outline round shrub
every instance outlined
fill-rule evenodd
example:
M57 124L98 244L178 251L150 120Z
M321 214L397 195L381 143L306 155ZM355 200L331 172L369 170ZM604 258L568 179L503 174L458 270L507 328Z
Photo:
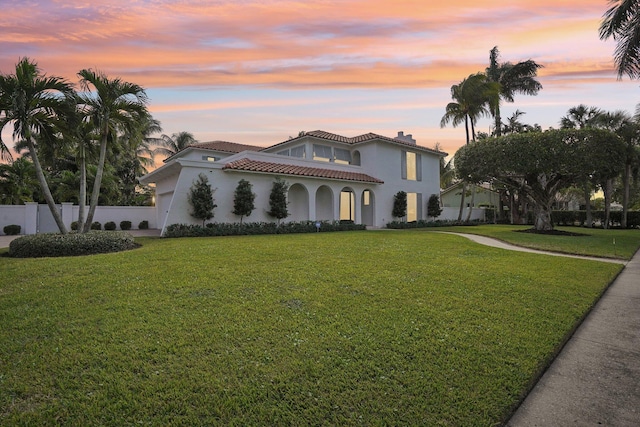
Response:
M101 230L102 228L102 226L100 222L96 221L92 223L90 228L92 229L90 230Z
M78 229L79 224L78 221L73 221L71 224L71 230L75 231L79 230Z
M104 223L104 229L107 230L111 231L116 230L116 226L115 222L111 221Z
M50 233L22 236L10 242L8 255L13 257L21 258L75 256L117 252L132 249L137 247L132 234L114 231L96 232L60 234Z
M120 229L124 231L129 230L131 229L132 225L131 221L121 221L119 225L120 225Z
M11 224L13 225L8 225L3 228L3 230L4 234L9 235L16 235L20 234L21 229L21 225Z
M146 220L144 220L140 222L138 228L141 229L148 229L149 227L149 222Z

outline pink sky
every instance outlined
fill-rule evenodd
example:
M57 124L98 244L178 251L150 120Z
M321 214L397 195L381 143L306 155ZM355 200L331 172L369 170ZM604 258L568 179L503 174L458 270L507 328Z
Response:
M603 42L598 39L598 25L608 5L607 0L469 1L431 2L423 0L321 0L317 1L223 0L60 0L38 1L24 0L3 8L0 17L0 73L12 73L19 58L26 56L36 61L44 72L77 82L77 71L90 67L144 86L150 98L150 111L161 121L166 134L189 130L200 142L218 139L264 146L276 144L301 131L320 129L348 136L372 132L394 137L399 130L412 134L422 146L432 147L438 142L451 154L464 142L464 127L440 129L439 122L450 99L450 87L470 74L485 70L491 47L498 45L504 61L516 62L531 58L545 67L538 74L544 89L535 97L518 95L514 104L503 104L504 119L518 109L525 112L523 122L555 127L569 108L582 103L610 110L625 110L633 114L640 93L638 81L617 80L612 60L614 41ZM480 120L479 131L488 131L491 119ZM10 132L5 132L3 139L11 146Z

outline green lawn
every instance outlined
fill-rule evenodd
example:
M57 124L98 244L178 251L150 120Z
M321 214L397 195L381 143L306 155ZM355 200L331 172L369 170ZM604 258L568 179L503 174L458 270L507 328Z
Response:
M486 426L502 423L575 326L622 267L617 264L512 252L484 247L452 234L381 231L182 239L140 239L144 247L128 252L72 258L22 259L0 258L0 425L407 425Z
M548 250L572 254L611 258L630 259L640 246L640 230L634 229L623 230L619 229L590 229L579 227L556 227L557 230L583 234L585 236L553 236L530 233L514 232L518 230L527 230L532 226L492 225L480 225L478 226L463 226L415 229L422 231L451 231L470 234L476 234L491 237L520 246L543 250Z

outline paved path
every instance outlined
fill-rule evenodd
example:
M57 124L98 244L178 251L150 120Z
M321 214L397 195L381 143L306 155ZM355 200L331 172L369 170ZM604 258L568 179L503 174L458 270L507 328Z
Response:
M506 425L510 427L582 426L608 426L623 427L640 426L640 251L638 251L625 267L592 310ZM460 234L476 242L500 248L559 256L565 255L525 249L481 236ZM616 262L615 260L596 258L597 261Z

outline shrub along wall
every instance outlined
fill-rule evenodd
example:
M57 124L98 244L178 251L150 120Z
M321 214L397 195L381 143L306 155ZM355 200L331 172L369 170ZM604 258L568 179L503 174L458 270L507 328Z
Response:
M199 225L179 224L173 224L167 227L163 237L189 237L212 236L245 235L272 234L306 233L315 232L349 231L360 230L366 230L366 226L347 221L319 221L320 227L318 228L315 221L304 221L302 222L290 222L278 224L271 222L231 223L210 223L203 227Z
M552 211L552 220L555 225L565 225L569 226L576 225L584 226L586 221L586 211L582 210L578 211ZM627 226L630 228L640 227L640 211L628 211L627 216ZM620 226L622 219L622 211L610 211L610 220L613 226ZM605 212L601 210L592 210L592 217L594 222L603 222L605 219Z

